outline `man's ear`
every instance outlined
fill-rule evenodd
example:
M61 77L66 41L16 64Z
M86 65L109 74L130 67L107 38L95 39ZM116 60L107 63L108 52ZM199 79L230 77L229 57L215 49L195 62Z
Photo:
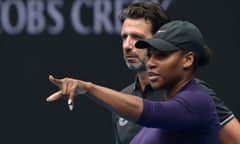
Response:
M185 55L183 67L185 69L187 69L193 66L194 60L194 54L191 50L189 53L188 51Z

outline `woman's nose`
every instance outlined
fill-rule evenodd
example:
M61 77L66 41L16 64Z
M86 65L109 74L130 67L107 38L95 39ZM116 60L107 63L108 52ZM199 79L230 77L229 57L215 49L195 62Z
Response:
M147 63L146 64L146 65L148 69L152 69L155 68L156 65L155 65L154 61L153 56L149 56L148 59Z

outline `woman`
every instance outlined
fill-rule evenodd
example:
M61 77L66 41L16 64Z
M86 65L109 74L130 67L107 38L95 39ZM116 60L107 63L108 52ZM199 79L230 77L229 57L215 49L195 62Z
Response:
M207 54L204 48L204 42L200 31L191 23L184 21L172 21L162 26L160 30L156 33L152 39L147 39L141 40L136 43L136 47L141 48L148 48L149 59L147 63L147 67L152 88L165 88L165 102L155 102L142 99L138 97L121 93L111 89L94 84L90 82L68 78L61 79L57 79L52 76L48 78L61 89L47 98L47 101L53 101L59 98L63 95L69 99L68 103L72 104L75 95L78 94L79 90L82 90L90 94L89 96L113 112L125 118L133 121L145 127L135 136L131 142L131 144L155 144L159 143L164 144L216 144L219 128L219 120L211 97L193 81L194 74L199 64L205 64L208 60Z

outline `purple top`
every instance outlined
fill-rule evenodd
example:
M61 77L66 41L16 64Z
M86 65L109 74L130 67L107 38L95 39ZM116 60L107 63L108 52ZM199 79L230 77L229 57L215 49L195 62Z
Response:
M143 100L144 106L143 111L137 123L144 126L138 134L132 139L131 144L217 144L219 128L220 128L219 119L212 99L202 88L198 86L194 80L192 80L171 100L163 102L155 102L147 100Z

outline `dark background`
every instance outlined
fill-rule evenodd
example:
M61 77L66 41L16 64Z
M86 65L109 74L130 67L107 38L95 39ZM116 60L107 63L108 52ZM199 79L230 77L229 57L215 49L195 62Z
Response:
M135 74L127 69L122 57L121 42L119 35L106 33L85 35L78 34L72 30L68 24L66 24L64 31L58 35L51 35L45 32L38 35L30 35L25 32L17 35L10 35L3 32L0 33L1 87L1 128L0 143L9 144L21 143L30 144L36 143L47 144L67 143L72 144L87 143L91 144L95 143L110 144L114 143L111 121L111 113L98 104L84 96L76 97L74 110L70 112L64 100L60 100L52 103L46 103L45 98L58 89L48 81L48 75L52 74L59 78L68 77L77 78L89 81L118 90L120 90L131 82L134 78ZM222 0L175 0L167 10L171 18L191 21L199 27L203 34L206 42L213 51L213 57L209 65L199 69L197 76L210 84L229 108L233 111L237 118L240 118L239 93L238 95L239 81L239 55L240 49L239 30L240 20L239 15L240 11L238 7L240 3L236 0L230 0L226 1ZM66 1L65 9L69 9L68 4Z

